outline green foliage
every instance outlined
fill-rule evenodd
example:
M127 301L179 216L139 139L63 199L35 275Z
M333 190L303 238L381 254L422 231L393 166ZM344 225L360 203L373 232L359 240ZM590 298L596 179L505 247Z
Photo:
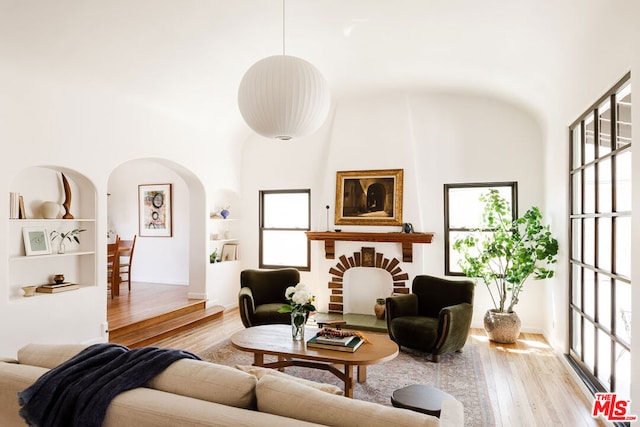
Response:
M537 207L532 207L521 217L513 221L511 215L511 208L507 200L501 197L497 190L490 190L488 194L483 194L479 200L484 203L482 227L454 242L453 248L464 257L458 263L466 276L482 279L490 292L495 308L502 312L512 312L514 307L519 301L519 297L525 282L531 276L536 280L550 278L555 274L550 265L555 264L558 250L558 243L549 230L549 225L542 225L542 215Z
M217 251L217 247L210 255L210 263L215 263L218 257Z
M50 239L53 241L60 239L62 243L64 240L68 240L70 243L75 241L78 245L80 243L79 236L78 238L79 233L86 231L86 229L74 229L63 233L53 230L50 234Z

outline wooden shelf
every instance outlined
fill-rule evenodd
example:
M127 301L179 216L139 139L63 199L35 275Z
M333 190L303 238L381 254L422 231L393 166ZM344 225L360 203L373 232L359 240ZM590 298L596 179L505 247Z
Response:
M18 260L41 260L46 258L63 257L77 256L88 255L93 255L96 253L92 251L79 251L73 252L69 251L62 254L57 253L53 252L50 254L38 255L28 256L22 255L18 255L10 256L9 260L13 261Z
M427 244L431 243L434 233L402 233L392 232L386 233L364 232L304 232L307 236L308 240L319 240L324 241L325 249L325 259L335 259L335 241L356 241L373 242L402 243L403 262L412 262L413 243L418 243Z

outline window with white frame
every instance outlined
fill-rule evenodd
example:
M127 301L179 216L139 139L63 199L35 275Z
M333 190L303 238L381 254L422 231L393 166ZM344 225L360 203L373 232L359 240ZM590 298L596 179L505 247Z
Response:
M260 201L259 206L259 268L276 268L293 267L303 271L310 271L310 246L305 232L310 230L310 189L303 190L264 190L259 192Z

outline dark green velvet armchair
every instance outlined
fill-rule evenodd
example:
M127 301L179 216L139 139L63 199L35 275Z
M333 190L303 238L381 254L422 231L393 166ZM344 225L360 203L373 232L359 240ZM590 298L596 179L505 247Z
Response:
M289 313L278 313L277 310L287 303L285 296L285 291L288 287L298 285L300 277L299 271L293 268L284 268L273 270L243 270L240 275L239 309L242 321L245 327L249 327L267 324L291 324L291 317Z
M425 275L415 276L412 285L412 294L393 296L386 299L386 315L389 337L399 345L427 352L432 355L431 360L437 363L440 359L440 355L455 351L460 351L465 343L469 334L473 311L474 283L468 280L457 281L444 279Z

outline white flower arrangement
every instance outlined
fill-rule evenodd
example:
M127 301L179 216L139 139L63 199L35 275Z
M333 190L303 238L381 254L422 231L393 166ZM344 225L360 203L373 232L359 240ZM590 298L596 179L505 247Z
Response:
M313 304L315 297L304 284L300 283L295 286L288 287L285 291L285 297L289 304L282 307L277 312L284 313L303 313L317 310Z

